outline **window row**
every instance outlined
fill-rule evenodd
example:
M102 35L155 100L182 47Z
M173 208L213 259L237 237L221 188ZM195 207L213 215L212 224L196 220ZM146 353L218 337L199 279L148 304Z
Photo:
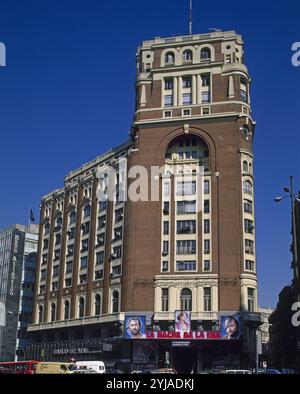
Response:
M207 47L201 49L200 54L200 60L204 61L205 60L210 60L211 58L211 49ZM193 61L193 52L188 49L183 52L182 57L182 62L185 63L189 63ZM175 53L171 51L170 51L165 54L165 65L174 65L175 63Z
M187 288L183 288L180 293L180 309L183 311L192 311L193 307L192 300L192 291ZM203 290L203 311L212 311L212 287L204 287ZM169 288L161 288L161 308L162 312L169 312L169 298L170 300Z
M118 290L114 290L112 294L111 301L111 313L118 313L120 308L120 295ZM86 308L86 302L84 297L80 297L77 304L76 317L78 318L82 318L85 316ZM100 294L96 294L94 297L93 314L96 316L101 315L102 311L102 302ZM65 300L63 307L63 319L67 320L71 318L71 304L69 300ZM52 322L57 321L58 317L57 316L57 306L55 302L52 302L50 306L50 321ZM41 304L38 309L38 323L44 323L44 308Z
M196 261L194 260L184 260L182 261L176 261L176 271L195 271L196 269ZM203 271L211 271L211 261L209 260L204 260L203 263ZM170 268L169 267L169 261L165 260L166 261L162 261L162 265L161 270L163 272L169 272Z

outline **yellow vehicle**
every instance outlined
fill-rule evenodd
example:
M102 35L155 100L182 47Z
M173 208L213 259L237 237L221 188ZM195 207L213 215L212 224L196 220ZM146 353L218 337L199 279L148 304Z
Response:
M69 363L53 362L40 362L36 365L36 369L35 373L38 374L64 374L71 373L71 372L74 368L74 364Z

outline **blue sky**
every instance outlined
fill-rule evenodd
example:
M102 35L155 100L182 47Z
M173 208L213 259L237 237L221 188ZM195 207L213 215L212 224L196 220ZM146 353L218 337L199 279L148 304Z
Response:
M135 59L136 48L142 40L188 33L188 0L117 1L37 0L0 0L0 42L5 43L7 50L7 67L0 67L0 158L1 178L0 201L0 229L16 222L26 223L30 204L38 218L38 209L41 196L63 185L65 174L127 139L132 120L134 104ZM227 1L215 0L210 8L199 0L194 0L194 33L204 33L215 26L225 30L235 30L243 36L245 42L246 62L252 77L252 106L257 124L255 139L256 222L260 305L275 307L280 289L291 280L289 244L290 240L290 208L288 199L277 205L272 198L281 193L282 187L288 184L289 175L295 175L295 189L300 190L299 156L300 140L300 67L296 68L291 65L291 45L300 39L299 23L300 17L300 3L296 1L265 2L254 0L246 4L240 1Z

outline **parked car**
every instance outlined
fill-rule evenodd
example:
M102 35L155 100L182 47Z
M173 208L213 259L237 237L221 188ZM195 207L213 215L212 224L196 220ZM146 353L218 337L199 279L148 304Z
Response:
M154 370L150 373L157 374L177 374L177 371L175 369L171 368L161 368Z
M260 374L282 374L279 370L275 369L259 369L257 373Z
M132 374L177 374L177 372L175 369L171 368L158 368L160 369L155 369L135 370L130 373Z
M248 370L244 369L234 369L230 370L227 370L223 373L228 374L250 374L252 373Z
M74 370L70 372L73 374L97 374L97 372L95 370L91 369L83 369L79 368L78 369L74 369Z
M123 374L125 373L121 370L116 368L107 368L105 372L103 373L108 374Z

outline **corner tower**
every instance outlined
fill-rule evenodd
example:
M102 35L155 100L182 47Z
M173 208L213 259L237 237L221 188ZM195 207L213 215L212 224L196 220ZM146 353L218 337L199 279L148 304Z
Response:
M128 227L125 251L126 268L124 276L122 311L154 311L154 321L166 324L174 319L174 310L191 309L191 320L211 327L217 323L219 311L256 311L257 302L253 178L253 140L255 124L252 118L250 102L250 77L244 61L244 50L242 37L233 31L167 38L157 38L142 43L137 52L136 106L133 130L134 147L129 158L129 167L137 165L145 167L150 174L151 166L163 166L172 173L172 166L178 166L183 174L187 175L186 184L182 184L175 176L167 177L163 174L160 178L161 201L128 201L127 208ZM195 168L200 165L206 170L201 185L197 184ZM195 209L198 204L196 190L201 187L203 191L202 209Z

